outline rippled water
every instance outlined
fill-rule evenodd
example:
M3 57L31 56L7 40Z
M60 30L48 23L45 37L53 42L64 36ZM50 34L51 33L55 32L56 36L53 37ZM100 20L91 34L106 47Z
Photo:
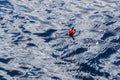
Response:
M0 80L120 80L120 0L0 0ZM75 36L75 40L73 40L66 35L68 29L74 26L78 33L80 31L79 35Z

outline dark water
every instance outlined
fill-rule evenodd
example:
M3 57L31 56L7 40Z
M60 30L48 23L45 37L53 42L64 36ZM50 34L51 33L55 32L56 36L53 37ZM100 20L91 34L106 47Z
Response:
M120 0L0 0L0 80L120 80L120 7ZM76 35L74 40L67 35L67 30L74 26L76 30Z

